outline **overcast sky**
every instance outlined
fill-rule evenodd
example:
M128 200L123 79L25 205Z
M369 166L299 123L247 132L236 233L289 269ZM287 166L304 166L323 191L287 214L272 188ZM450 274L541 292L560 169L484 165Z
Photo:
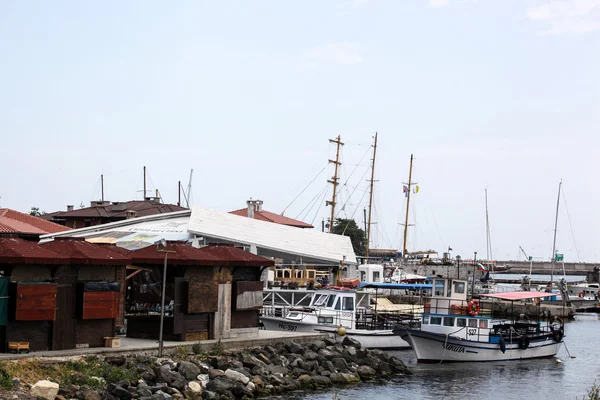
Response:
M563 180L557 247L567 260L600 261L600 178L600 0L454 0L176 1L30 2L6 0L0 4L0 145L3 151L0 172L0 206L26 211L33 205L50 212L99 198L99 176L104 172L106 199L120 201L142 197L142 166L148 166L149 188L158 188L166 202L177 202L177 180L186 186L193 167L193 204L225 211L244 207L247 198L263 199L267 210L280 213L315 176L316 180L285 212L319 226L325 216L326 180L334 174L331 167L318 175L335 152L328 139L342 135L342 164L341 217L355 217L361 226L373 132L378 131L373 246L400 248L405 205L401 183L407 181L410 153L415 153L414 176L421 190L411 200L408 250L433 248L441 253L449 246L464 258L486 254L484 189L488 194L493 258L517 259L520 245L535 258L550 259L558 183Z

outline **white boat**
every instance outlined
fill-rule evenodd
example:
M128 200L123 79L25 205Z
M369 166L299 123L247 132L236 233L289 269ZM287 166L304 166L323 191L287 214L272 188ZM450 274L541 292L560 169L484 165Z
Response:
M591 300L598 301L599 299L600 283L579 283L581 284L569 285L568 288L568 292L569 298L583 300Z
M546 323L536 322L528 316L521 315L519 321L496 320L486 315L481 315L480 303L477 299L467 303L467 289L465 280L435 279L435 286L429 307L426 306L419 329L399 327L393 331L409 342L416 354L419 363L460 362L482 362L515 360L550 357L555 356L562 342L564 334L564 326L561 320L556 317ZM541 292L506 292L502 293L481 295L485 297L513 301L544 298L553 294Z
M320 289L316 291L309 306L307 307L289 309L282 317L263 315L260 319L265 329L294 332L323 332L342 341L342 336L338 335L338 329L342 326L345 330L345 335L360 342L362 346L369 348L388 349L406 349L410 348L409 344L403 339L393 333L393 328L403 321L414 319L412 315L374 312L370 310L356 310L356 291L350 290Z

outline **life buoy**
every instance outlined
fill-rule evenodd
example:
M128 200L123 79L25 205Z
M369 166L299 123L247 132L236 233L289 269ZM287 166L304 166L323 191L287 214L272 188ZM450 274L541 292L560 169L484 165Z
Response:
M579 293L578 296L579 298L583 298L585 295L585 291L584 293L583 291Z
M471 316L477 316L480 311L480 306L479 301L478 301L474 299L469 303L468 307L468 311Z
M527 349L529 347L530 341L528 337L526 336L522 336L519 341L519 348L523 350Z
M558 331L563 329L563 324L561 319L557 316L553 316L548 320L548 324L550 328L551 331Z

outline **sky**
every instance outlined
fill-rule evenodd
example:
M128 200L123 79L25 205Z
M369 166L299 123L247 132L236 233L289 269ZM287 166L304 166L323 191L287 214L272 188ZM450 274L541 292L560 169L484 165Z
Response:
M568 261L600 262L600 188L597 176L600 165L600 0L437 0L177 1L31 2L4 0L0 4L0 206L27 212L33 206L49 212L99 199L100 174L104 174L106 200L123 201L142 197L142 167L147 166L149 188L159 190L164 202L176 203L179 179L186 187L193 168L191 204L224 211L243 208L247 199L262 199L267 210L303 219L319 228L331 209L324 204L330 197L335 145L328 141L341 135L340 197L335 215L363 222L363 210L368 204L373 135L378 133L373 204L371 247L401 248L406 202L401 188L408 179L410 154L414 154L413 178L420 190L411 196L407 249L432 249L468 258L486 255L485 192L487 188L492 259L524 259L519 247L536 260L551 259L558 185L562 178L556 246Z

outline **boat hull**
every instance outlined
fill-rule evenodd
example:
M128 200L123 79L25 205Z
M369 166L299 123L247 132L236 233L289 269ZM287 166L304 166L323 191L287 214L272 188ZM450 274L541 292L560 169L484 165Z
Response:
M419 363L462 362L484 362L518 360L552 357L556 355L562 342L557 342L549 338L537 341L531 341L527 349L520 349L518 343L506 343L505 352L501 352L500 343L494 343L454 339L441 334L415 330L404 330L396 334L398 334L409 343L415 352Z
M346 333L345 335L360 342L363 347L387 350L393 350L410 349L410 345L406 340L399 336L394 334L391 330L364 330L350 329L346 328ZM312 333L316 332L321 333L327 333L331 337L341 342L344 336L337 335L337 327L306 323L291 320L283 318L271 317L261 317L261 321L266 330L293 332Z

